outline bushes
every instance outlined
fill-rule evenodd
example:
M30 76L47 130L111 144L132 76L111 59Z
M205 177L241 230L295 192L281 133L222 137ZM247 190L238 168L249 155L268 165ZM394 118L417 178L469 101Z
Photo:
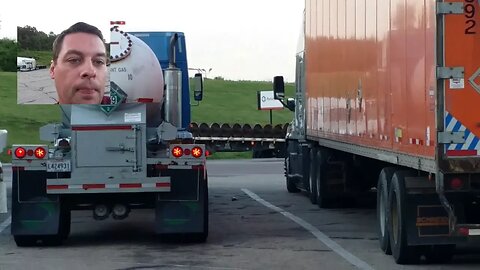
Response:
M16 72L16 65L17 47L17 43L13 40L8 39L4 38L5 39L0 39L0 71L3 71Z

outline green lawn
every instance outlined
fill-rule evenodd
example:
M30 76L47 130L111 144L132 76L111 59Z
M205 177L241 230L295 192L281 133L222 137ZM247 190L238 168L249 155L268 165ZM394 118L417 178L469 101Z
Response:
M8 129L8 144L27 143L31 144L40 143L38 129L46 123L51 122L58 122L60 118L60 111L58 106L44 105L17 105L16 92L16 73L12 72L0 72L0 129ZM9 157L5 153L1 153L0 158L1 162L9 161Z
M257 91L272 90L272 82L234 81L212 80L208 79L204 83L204 100L197 106L192 106L192 122L223 123L232 123L267 124L270 120L270 115L269 111L261 111L257 109ZM292 120L293 114L287 109L275 110L272 112L273 124L281 124L288 123ZM293 96L294 92L294 88L293 84L286 84L286 96Z
M204 96L199 106L192 106L192 122L221 123L235 123L264 124L269 123L269 111L257 111L257 90L272 90L272 82L233 81L215 80L207 79L204 83ZM60 121L60 111L59 106L51 105L16 105L16 73L0 72L0 129L8 129L8 144L33 144L40 143L38 129L47 123ZM281 124L290 122L293 116L292 112L285 109L280 111L273 111L273 124ZM217 153L211 158L246 158L251 157L251 153ZM286 84L286 96L293 96L293 84ZM0 157L0 161L9 163L10 157L3 153Z
M19 49L17 56L35 58L37 62L37 65L47 65L48 68L52 59L52 52L50 51L34 51Z

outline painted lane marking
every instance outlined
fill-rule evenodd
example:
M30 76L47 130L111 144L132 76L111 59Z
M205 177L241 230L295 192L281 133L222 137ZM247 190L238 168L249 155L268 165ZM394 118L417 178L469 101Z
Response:
M11 216L9 216L5 221L0 224L0 235L11 223Z
M373 270L374 268L351 253L346 250L315 227L304 220L266 201L260 197L256 194L247 189L240 189L245 193L253 199L267 207L281 214L290 219L311 233L319 240L333 251L350 263L360 269L369 270Z

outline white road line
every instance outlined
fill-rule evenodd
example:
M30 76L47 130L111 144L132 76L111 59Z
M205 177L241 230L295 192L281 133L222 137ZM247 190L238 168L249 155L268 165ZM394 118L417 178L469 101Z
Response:
M11 216L9 216L5 221L0 224L0 235L11 223Z
M241 190L253 199L267 207L281 214L295 222L304 228L315 236L319 240L333 251L342 257L350 263L360 269L369 270L375 269L368 264L352 254L346 250L315 227L302 219L266 201L254 193L247 189L243 189Z

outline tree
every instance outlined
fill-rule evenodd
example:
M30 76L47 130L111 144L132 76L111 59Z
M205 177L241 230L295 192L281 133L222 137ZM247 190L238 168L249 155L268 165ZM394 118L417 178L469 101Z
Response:
M15 72L16 70L17 43L13 40L9 40L11 39L3 38L5 39L0 39L0 71L6 71Z
M17 27L17 36L19 49L28 50L33 50L40 51L51 50L53 42L57 36L52 31L48 35L42 31L38 31L35 27L29 26L28 25L24 27Z

